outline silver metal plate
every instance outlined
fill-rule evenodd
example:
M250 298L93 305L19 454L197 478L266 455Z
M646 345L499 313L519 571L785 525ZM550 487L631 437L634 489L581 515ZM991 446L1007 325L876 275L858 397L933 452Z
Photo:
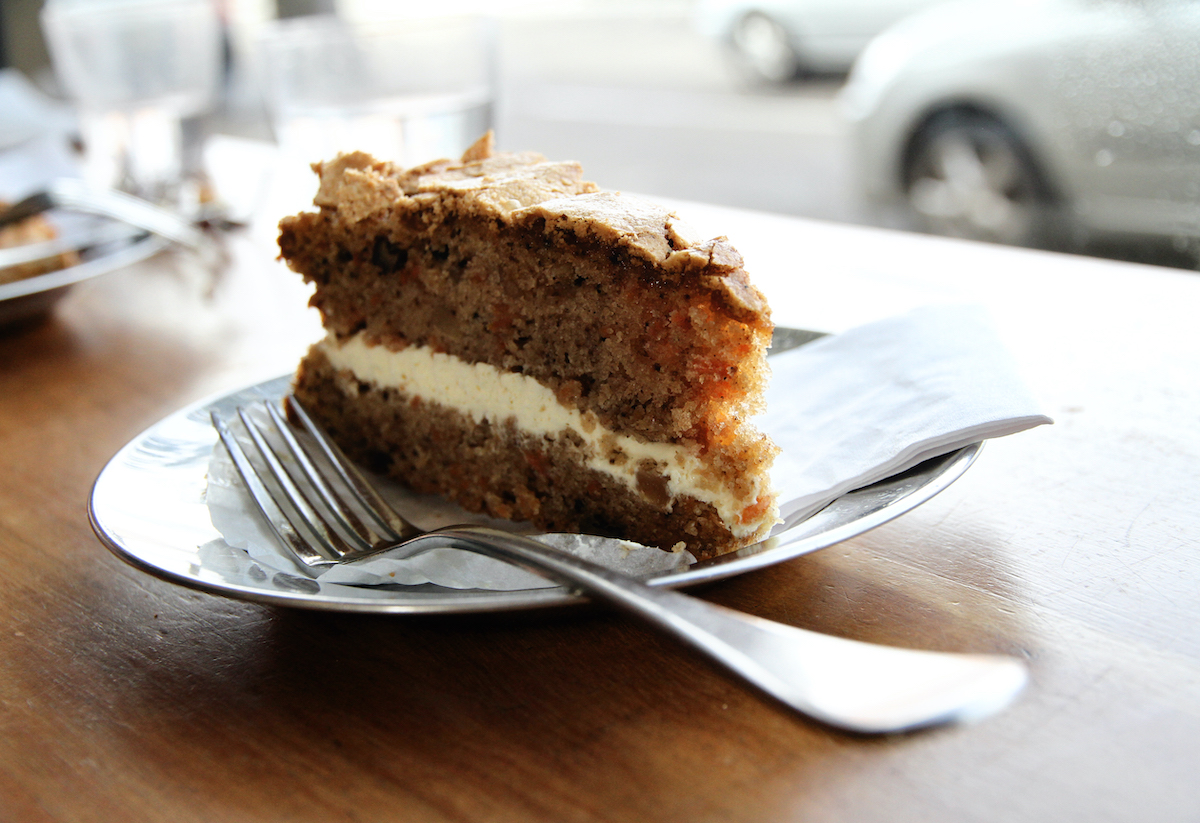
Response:
M277 605L337 611L392 613L463 613L528 609L582 602L580 598L561 588L504 591L452 589L429 584L414 586L361 587L348 595L330 595L311 587L265 575L261 581L234 579L204 546L223 539L211 523L205 500L206 474L216 437L209 415L215 409L227 417L238 407L262 400L278 401L290 386L290 374L224 396L206 400L168 416L131 441L105 467L95 483L89 503L90 521L103 543L124 560L162 579L219 595ZM675 588L716 581L789 560L864 533L920 505L948 487L970 467L982 445L978 443L924 463L904 473L844 495L805 520L780 524L768 541L650 580L651 584ZM790 348L781 338L777 351Z

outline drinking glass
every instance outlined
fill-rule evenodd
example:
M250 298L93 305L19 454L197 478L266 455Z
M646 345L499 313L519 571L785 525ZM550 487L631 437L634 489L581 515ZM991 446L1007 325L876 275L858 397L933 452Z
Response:
M183 121L207 111L216 98L221 75L221 38L219 20L212 0L48 0L40 15L54 66L61 84L78 109L84 148L84 175L91 183L123 190L156 202L169 203L178 197L184 176Z
M284 155L308 163L329 158L341 151L361 150L406 166L444 157L456 157L491 126L493 95L493 40L488 20L476 17L402 19L365 26L351 24L335 16L311 16L274 21L261 35L259 53L265 97L278 142Z

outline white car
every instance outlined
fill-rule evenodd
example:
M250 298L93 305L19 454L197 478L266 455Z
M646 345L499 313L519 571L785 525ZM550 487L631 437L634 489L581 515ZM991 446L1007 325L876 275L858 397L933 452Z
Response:
M1167 236L1184 245L1200 240L1200 0L1017 0L1013 2L968 2L942 6L906 19L874 40L856 62L840 100L854 128L856 169L867 201L886 208L898 206L923 228L938 233L1024 245L1061 244L1064 238L1122 233Z
M905 16L944 0L698 0L693 15L695 26L700 32L728 47L740 66L755 80L770 83L783 83L805 74L846 72L863 49L873 37Z

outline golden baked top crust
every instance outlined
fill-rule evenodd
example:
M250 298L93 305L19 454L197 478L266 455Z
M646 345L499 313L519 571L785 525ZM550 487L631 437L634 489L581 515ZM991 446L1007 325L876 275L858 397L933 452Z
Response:
M584 180L582 168L576 161L553 162L536 153L495 153L490 132L470 147L459 161L441 160L405 169L362 152L343 154L331 161L313 164L321 182L313 204L337 212L338 218L353 224L387 212L452 211L463 216L485 217L516 227L532 227L542 222L545 232L557 231L623 249L655 267L661 274L702 274L705 288L722 293L731 311L749 318L768 313L765 298L748 281L741 256L725 237L698 240L692 228L665 207L620 192L599 190L594 183Z

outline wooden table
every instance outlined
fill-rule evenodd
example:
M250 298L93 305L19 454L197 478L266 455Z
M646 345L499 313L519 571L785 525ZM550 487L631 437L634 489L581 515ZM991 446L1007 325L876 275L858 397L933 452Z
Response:
M229 237L230 266L212 275L170 254L77 287L44 325L0 336L0 570L0 819L7 821L508 820L545 821L1174 821L1200 818L1200 465L1200 274L977 245L706 207L684 206L692 223L731 235L774 304L777 322L834 331L930 302L985 303L1056 425L992 442L965 476L935 500L882 528L824 551L705 589L710 600L782 622L873 641L938 649L1013 653L1030 661L1032 684L1009 710L978 724L885 738L861 738L830 730L779 708L639 625L601 610L470 617L381 617L276 609L199 593L149 577L108 553L93 535L84 512L90 485L107 460L136 433L186 403L288 371L318 330L301 284L275 261L265 233Z

